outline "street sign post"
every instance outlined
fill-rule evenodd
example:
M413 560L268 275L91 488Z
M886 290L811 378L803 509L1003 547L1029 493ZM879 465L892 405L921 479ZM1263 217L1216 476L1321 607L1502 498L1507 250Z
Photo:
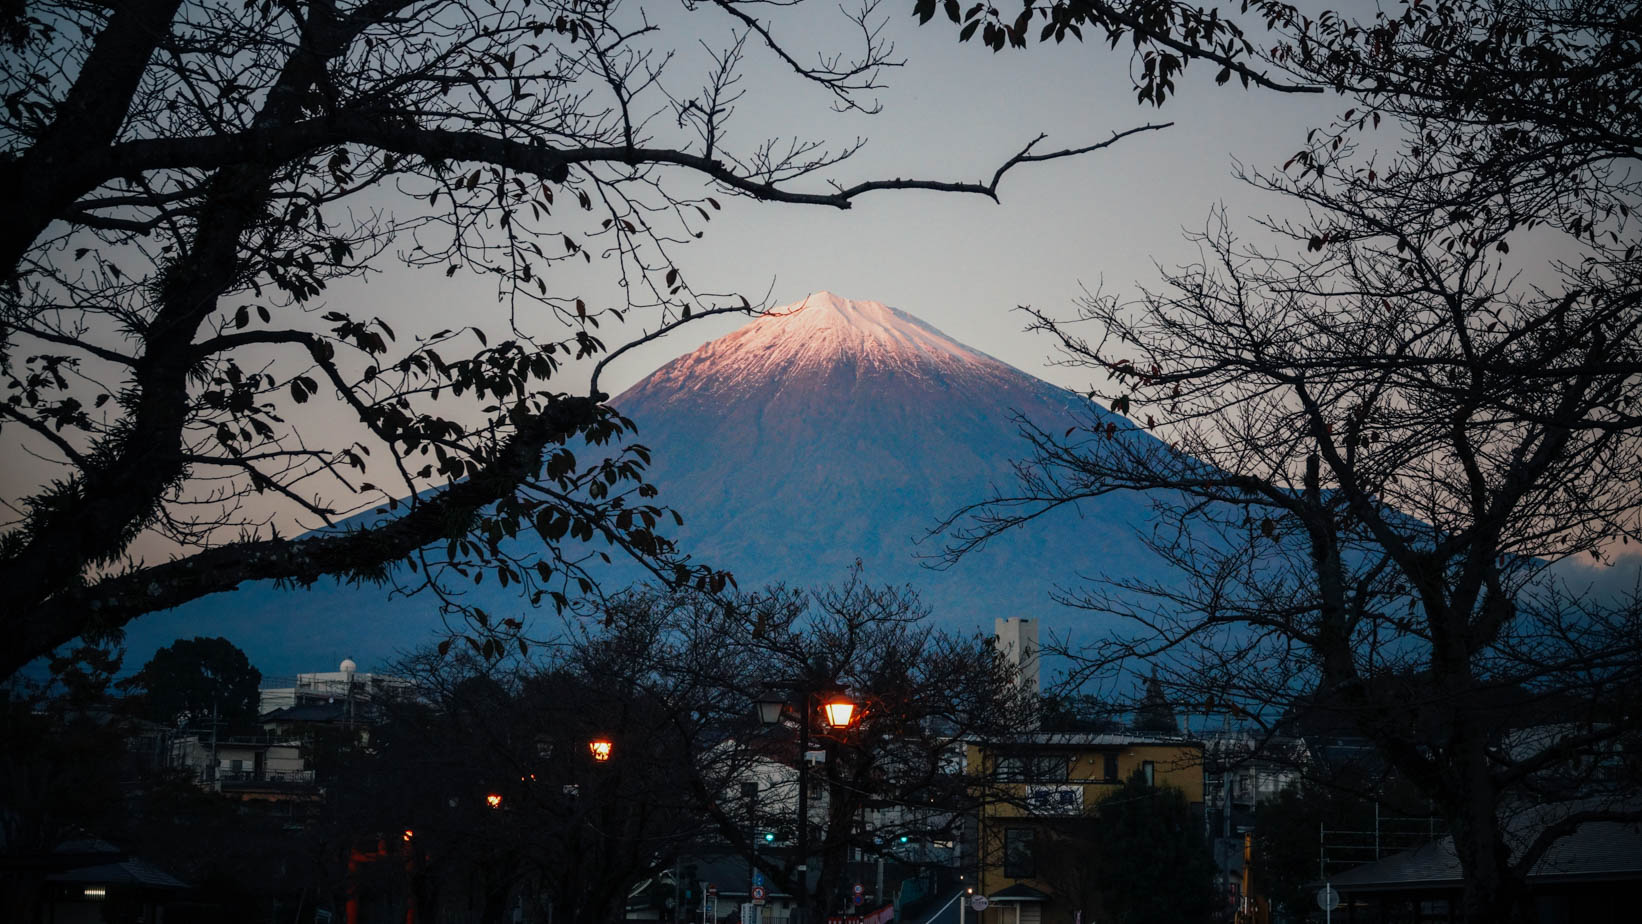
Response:
M989 899L985 895L976 894L970 900L970 906L977 912L983 912L990 904Z
M761 906L765 904L767 895L765 887L761 885L755 885L751 891L751 903L756 906Z

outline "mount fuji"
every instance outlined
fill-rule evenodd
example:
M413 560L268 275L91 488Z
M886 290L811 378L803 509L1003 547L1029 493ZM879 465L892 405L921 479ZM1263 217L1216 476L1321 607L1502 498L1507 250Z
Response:
M744 590L775 581L811 585L839 580L857 558L871 583L913 583L940 622L955 628L989 627L994 616L1050 617L1055 608L1046 597L1054 583L1075 579L1075 571L1120 567L1137 553L1128 527L1145 519L1144 504L1115 497L1000 537L947 571L927 567L941 551L941 537L925 538L940 519L1014 480L1011 464L1030 448L1018 432L1017 415L1053 432L1105 415L1083 397L1044 382L954 340L902 310L819 291L665 365L612 402L638 424L640 439L657 451L650 474L664 501L685 513L679 540L699 561L731 569Z
M946 571L926 566L941 552L941 538L924 539L939 519L1013 481L1012 461L1027 454L1017 416L1053 433L1107 414L1077 394L1050 385L949 337L895 307L819 292L796 304L780 308L661 367L611 402L638 425L638 440L655 451L648 478L686 522L674 535L697 562L731 570L743 591L774 582L810 587L842 580L857 559L871 584L913 584L940 624L957 631L989 630L995 617L1024 616L1083 635L1102 628L1048 600L1050 589L1086 573L1151 573L1157 569L1132 535L1148 518L1141 498L1111 496L1042 517L1029 528L1003 534ZM224 635L245 649L266 675L326 669L346 655L368 667L430 642L442 623L432 607L415 598L388 600L385 590L323 582L304 592L256 583L132 622L127 634L127 666L141 666L154 649L184 635ZM491 584L472 600L493 613L520 612L529 602ZM633 577L617 567L608 586L620 587Z

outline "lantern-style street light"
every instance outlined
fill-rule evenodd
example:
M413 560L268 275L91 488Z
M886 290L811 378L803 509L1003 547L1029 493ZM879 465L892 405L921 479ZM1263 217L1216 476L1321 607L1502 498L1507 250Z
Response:
M754 701L759 719L762 724L767 726L774 725L779 723L786 704L786 696L768 690Z
M492 792L486 795L485 799L486 803L490 808L495 809L500 808L503 798L501 794Z
M808 828L808 776L806 763L815 695L813 691L805 689L798 691L800 728L798 742L797 845L799 864L797 868L802 893L807 892ZM834 729L847 729L859 719L857 704L842 692L828 692L824 698L821 707L827 724ZM780 722L787 698L773 691L767 691L755 700L758 717L762 725L773 726ZM806 908L808 896L801 894L799 903L800 924L806 924L802 918Z
M828 724L834 728L849 728L854 720L857 707L855 702L840 694L835 694L828 697L822 706L822 710Z
M600 762L605 762L611 758L613 750L613 743L607 738L601 736L588 741L588 747L593 760Z

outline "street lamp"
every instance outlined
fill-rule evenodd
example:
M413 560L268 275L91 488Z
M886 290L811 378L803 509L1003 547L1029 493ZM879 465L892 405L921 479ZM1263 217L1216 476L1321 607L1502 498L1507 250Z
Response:
M855 717L856 705L853 701L840 694L834 694L823 703L822 710L828 724L835 728L846 728L850 727Z
M780 694L772 692L766 692L754 701L760 723L767 726L779 724L786 702L786 698Z
M598 737L588 742L588 747L593 760L600 762L608 761L611 757L613 749L613 744L608 738Z
M800 727L798 745L797 841L800 921L802 921L808 902L807 866L808 852L808 783L807 762L814 694L812 690L802 689L798 691ZM858 719L856 704L840 691L827 694L822 707L828 724L833 728L845 729ZM787 698L772 691L767 691L755 700L759 721L766 726L779 724Z

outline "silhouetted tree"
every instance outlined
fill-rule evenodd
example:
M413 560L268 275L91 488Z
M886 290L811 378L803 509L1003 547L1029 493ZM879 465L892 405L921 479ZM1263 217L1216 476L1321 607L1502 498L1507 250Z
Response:
M16 921L38 920L49 891L44 878L49 868L46 858L64 841L117 828L126 808L122 789L124 744L121 723L103 696L119 663L97 648L60 659L66 682L32 690L21 682L8 685L0 702L0 821L0 917Z
M1174 708L1170 702L1162 684L1154 671L1145 683L1144 692L1136 711L1134 727L1137 731L1167 734L1179 734L1180 730Z
M1180 578L1152 581L1125 574L1061 595L1071 605L1132 618L1135 629L1074 654L1093 675L1164 656L1170 696L1268 722L1297 697L1318 693L1446 818L1465 872L1464 913L1473 921L1531 919L1524 875L1555 841L1589 819L1637 817L1609 772L1639 717L1614 708L1642 684L1642 609L1633 595L1590 593L1558 563L1608 555L1639 536L1642 493L1634 476L1642 438L1642 271L1629 212L1641 189L1634 171L1642 70L1635 66L1638 17L1633 4L1452 0L1403 6L1362 24L1336 14L1290 20L1273 60L1300 77L1345 88L1357 104L1279 169L1244 174L1293 208L1260 224L1270 242L1244 243L1220 213L1194 241L1202 261L1167 274L1162 288L1131 301L1094 293L1070 321L1034 311L1034 324L1058 340L1067 363L1105 375L1089 395L1108 404L1075 433L1029 431L1035 449L1019 484L948 523L953 557L1054 507L1117 491L1146 492L1161 524L1140 537ZM1520 844L1507 840L1505 822L1523 802L1560 803L1560 818ZM1502 714L1504 693L1537 705Z
M445 908L475 908L482 922L506 922L521 899L531 909L550 908L552 920L621 921L633 886L666 868L703 825L688 778L700 755L693 739L706 712L686 699L664 697L648 655L657 625L626 621L572 646L554 647L532 662L517 658L496 662L428 653L406 665L421 695L389 706L386 720L333 783L336 841L392 845L392 859L377 870L393 893L417 903L419 916L438 917ZM611 742L608 760L597 760L588 745L597 739Z
M400 582L472 620L472 635L491 658L522 629L476 612L453 591L486 578L563 609L597 588L591 568L610 550L633 558L662 580L720 590L725 577L690 564L662 532L667 515L642 477L649 456L600 389L600 372L613 356L706 312L751 310L744 298L703 294L672 260L673 247L701 235L722 194L843 209L877 189L934 189L993 197L1010 168L1102 147L1040 152L1030 143L986 181L875 180L808 191L797 185L853 154L809 140L735 148L725 131L747 56L767 53L835 106L860 110L891 59L872 0L852 15L860 45L810 58L736 0L673 7L665 20L646 16L649 4L578 0L339 0L239 4L197 0L136 0L111 6L44 0L4 15L0 174L9 212L0 240L0 376L7 390L0 427L14 445L60 465L11 503L23 513L0 537L0 677L78 636L112 634L133 618L255 580ZM507 306L507 330L494 337L460 319L439 330L413 330L390 301L366 309L355 299L364 278L387 267L478 275ZM702 86L680 82L668 64L705 18L721 30ZM618 302L577 294L595 252L617 276ZM537 533L539 544L508 545L519 533Z
M1007 798L992 781L965 769L962 747L970 738L1019 730L1034 710L1011 670L985 638L947 634L929 621L929 612L911 589L869 585L857 566L844 583L803 593L775 587L744 601L724 617L700 623L692 633L701 648L733 652L705 675L723 691L715 700L734 710L720 726L738 731L697 786L719 837L737 852L757 856L757 864L780 890L800 897L805 921L821 921L846 901L850 856L882 856L894 864L902 836L921 842L958 839L960 826L987 802ZM861 710L858 720L845 730L827 727L819 707L834 693L847 695ZM753 719L753 699L772 694L786 699L787 711L780 728L762 730ZM797 772L809 775L808 857L797 851ZM749 839L766 830L788 831L776 850L759 850ZM773 759L789 769L778 775L748 773L750 759ZM736 782L761 781L751 817ZM798 740L803 709L811 709L811 742ZM820 752L820 763L805 761L805 752ZM798 869L807 863L812 882Z
M1075 908L1082 908L1084 920L1114 921L1121 924L1207 921L1213 906L1214 863L1203 836L1201 820L1194 818L1184 793L1175 788L1149 785L1138 770L1118 789L1088 808L1084 816L1047 820L1033 855L1037 875Z
M194 637L160 648L141 670L118 685L126 691L140 691L141 713L147 718L169 726L205 729L215 719L226 729L243 730L257 726L261 672L251 665L244 652L224 638Z

